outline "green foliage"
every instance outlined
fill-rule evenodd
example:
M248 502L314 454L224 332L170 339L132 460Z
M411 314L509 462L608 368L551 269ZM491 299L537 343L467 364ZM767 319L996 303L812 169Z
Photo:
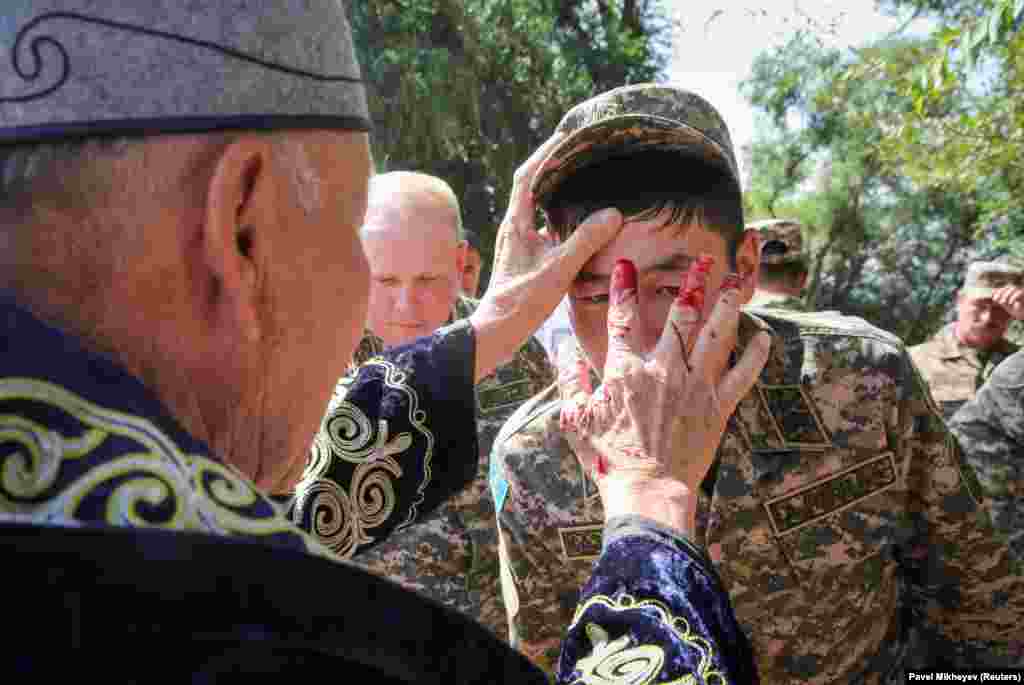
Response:
M1024 0L984 0L977 2L946 0L935 2L890 0L891 7L908 6L919 12L930 13L946 22L919 43L916 68L904 71L895 70L881 58L867 59L855 67L860 74L884 74L897 92L913 101L914 107L897 122L897 128L883 139L882 154L891 165L902 169L923 187L955 189L977 195L982 225L1004 251L1020 253L1024 230L1019 200L1024 189L1024 172L1018 162L1024 137L1024 35L1019 31L1024 15Z
M516 168L551 132L568 108L597 93L620 85L656 80L664 67L671 27L665 10L657 0L370 0L349 4L354 36L367 84L371 114L374 121L373 147L378 170L407 169L436 174L450 183L462 201L464 224L483 235L485 270L490 265L493 239Z
M910 40L895 40L848 55L822 47L807 34L799 34L786 45L760 56L743 91L763 117L751 151L752 174L746 199L749 218L792 216L801 220L808 229L813 263L807 302L816 309L835 309L864 317L914 343L922 339L943 321L967 260L975 253L974 233L978 225L977 199L969 192L923 188L883 157L882 146L913 106L913 100L892 87L890 79L879 73L867 79L854 68L866 59L884 62L893 72L910 68L919 58L920 45Z
M1024 36L1019 32L1024 0L884 0L882 9L902 17L931 16L934 28L928 35L897 33L881 41L844 52L826 49L810 35L798 34L788 44L760 56L743 92L761 114L761 126L751 149L752 175L746 199L749 218L794 215L809 227L813 257L809 303L820 309L837 309L862 316L915 344L947 318L968 261L1009 253L1024 255L1024 213L1018 199L1024 195L1024 171L1019 162L1024 133Z

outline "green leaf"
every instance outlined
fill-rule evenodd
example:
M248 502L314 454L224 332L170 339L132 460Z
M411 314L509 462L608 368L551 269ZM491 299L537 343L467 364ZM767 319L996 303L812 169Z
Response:
M931 74L931 80L937 90L941 90L945 82L945 78L947 71L946 55L944 53L941 59L935 59L932 65Z
M1013 21L1019 20L1024 12L1024 0L1015 0L1014 6L1012 11L1012 15Z
M993 46L999 42L1000 30L1003 24L1004 7L1000 4L993 10L989 19L988 28L988 40Z
M978 22L974 27L969 38L969 47L972 49L981 45L988 38L988 27L982 22Z

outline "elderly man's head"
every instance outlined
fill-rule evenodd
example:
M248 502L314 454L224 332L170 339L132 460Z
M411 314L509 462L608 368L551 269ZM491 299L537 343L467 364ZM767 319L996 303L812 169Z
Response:
M301 458L332 389L360 337L368 290L367 267L357 233L363 217L371 161L366 133L311 131L280 133L221 133L22 146L6 150L2 167L0 283L41 316L81 336L92 347L111 356L153 388L185 426L266 488L283 490L301 473ZM345 316L325 316L344 303Z
M39 315L116 360L148 386L186 430L268 490L286 493L300 476L310 442L334 387L362 334L368 290L368 269L359 239L371 167L368 110L344 6L335 2L298 4L294 0L188 3L143 1L27 0L2 4L0 34L22 61L31 49L37 74L28 79L20 68L0 71L0 286ZM49 47L36 54L37 39Z
M441 326L449 319L461 286L466 246L461 237L461 221L458 201L448 184L436 177L412 172L392 172L374 177L370 185L369 201L362 237L371 273L371 287L367 326L390 347L429 333Z

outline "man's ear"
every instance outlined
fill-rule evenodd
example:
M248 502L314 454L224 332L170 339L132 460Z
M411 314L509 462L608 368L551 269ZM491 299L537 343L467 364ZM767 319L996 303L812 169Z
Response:
M760 270L760 235L756 229L746 229L743 233L736 254L736 265L737 273L741 279L741 302L745 304L753 297L754 291L758 287Z
M212 282L209 306L218 323L234 327L245 340L256 342L263 334L258 306L259 298L257 290L263 275L261 261L256 256L264 251L265 230L272 219L273 194L269 170L271 158L267 142L253 137L244 137L229 144L217 160L207 188L202 246L206 275Z
M805 289L807 285L809 278L809 271L803 271L800 275L798 281L798 287L801 291Z
M456 270L459 276L460 283L466 267L468 250L468 241L462 239L457 246L456 255Z

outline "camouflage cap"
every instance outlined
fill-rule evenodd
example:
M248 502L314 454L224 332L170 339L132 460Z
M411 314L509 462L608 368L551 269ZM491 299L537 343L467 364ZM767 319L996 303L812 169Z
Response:
M761 242L761 264L803 263L807 260L803 248L802 225L797 221L788 219L771 219L748 224L745 228L759 231Z
M0 9L0 42L8 59L0 65L0 143L26 143L85 137L242 129L317 128L367 131L370 125L364 89L344 6L339 1L303 0L208 0L201 2L165 0L4 0Z
M997 289L1009 285L1024 287L1024 268L1008 263L997 261L976 261L969 264L962 293L969 297L976 298L986 298L991 296Z
M543 163L543 171L535 178L532 189L536 201L543 208L555 189L577 170L612 157L622 156L648 149L677 151L682 155L699 158L727 173L740 186L739 174L727 126L721 116L706 100L695 94L674 86L659 84L639 84L613 89L575 106L566 113L555 131L568 134L552 151Z

